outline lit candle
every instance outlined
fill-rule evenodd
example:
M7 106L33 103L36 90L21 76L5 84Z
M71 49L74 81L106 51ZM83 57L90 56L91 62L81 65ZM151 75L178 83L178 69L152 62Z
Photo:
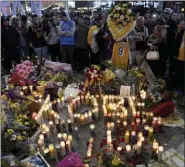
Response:
M95 125L94 124L90 124L89 128L90 126L90 132L94 134L95 130Z
M49 144L49 150L50 156L53 160L54 156L54 145L53 144Z
M153 128L151 126L149 129L148 136L148 140L151 140L153 137Z
M31 84L29 87L31 94L33 91L33 86Z
M142 144L139 140L137 143L137 154L140 154L141 150Z
M142 120L142 125L144 126L146 122L146 119L144 117Z
M88 158L91 157L91 151L87 151L87 156Z
M107 136L111 136L111 130L107 130Z
M85 114L84 112L85 123L87 124L89 121L89 116L87 112Z
M60 144L56 144L58 145L55 145L57 156L57 157L60 162L61 158L61 153Z
M126 145L126 148L127 158L129 158L130 160L131 156L131 146L130 145Z
M68 128L69 132L72 132L72 126L71 121L72 120L68 119Z
M62 140L62 134L60 133L59 132L57 136L59 141L60 143Z
M156 140L154 140L153 145L153 152L156 153L158 149L159 145L158 141L157 143Z
M53 121L49 121L50 132L51 130L52 134L54 132L54 128Z
M129 143L129 140L130 134L128 130L125 132L125 143Z
M136 133L137 132L133 131L131 133L131 143L134 144L136 140Z
M132 121L135 121L136 117L136 112L134 110L132 113Z
M123 121L124 131L126 130L127 125L127 121Z
M122 149L123 148L119 146L118 148L117 146L117 151L120 153Z
M138 112L140 111L136 112L136 117L139 118L140 118L140 112Z
M134 131L135 129L135 122L132 122L131 125L132 130Z
M140 138L143 137L143 134L144 133L140 132L138 134L138 140L142 139Z
M159 146L158 149L158 160L161 160L162 159L162 155L164 150L164 147L163 146Z
M68 135L68 139L72 144L72 135Z
M144 128L144 135L147 136L148 136L148 132L150 127L147 125L145 125Z
M143 136L140 138L140 142L143 143L145 139Z
M88 114L89 116L89 122L92 122L92 112L90 110Z
M47 158L49 158L49 149L47 148L45 148L43 152L44 153L44 157Z
M110 130L111 128L111 123L109 122L107 122L107 129Z
M68 140L67 139L67 133L63 133L63 135L62 136L64 141Z
M54 117L55 113L53 110L49 112L51 113L49 114L51 122L52 121L54 121Z
M50 139L50 134L49 127L46 127L46 130L45 128L46 132L47 138Z
M44 150L45 146L44 140L40 139L38 139L38 145L40 149L40 150Z
M140 118L137 118L136 121L136 131L139 131L140 129Z
M78 135L78 126L76 126L74 128L76 138Z
M85 102L87 106L89 103L89 95L86 95L85 98Z
M115 123L113 122L111 122L110 127L111 131L114 132L115 128Z
M70 140L67 140L66 143L68 151L69 152L71 152L71 144Z
M60 145L62 153L62 155L65 155L66 153L65 147L65 143L66 142L62 141L61 140Z
M44 136L45 135L41 134L39 135L39 139L43 140L44 142Z
M146 112L146 120L147 124L149 124L150 118L150 113L148 112Z
M112 142L112 137L111 136L107 136L107 145L110 145Z
M78 96L76 100L77 107L81 106L80 105L80 97Z

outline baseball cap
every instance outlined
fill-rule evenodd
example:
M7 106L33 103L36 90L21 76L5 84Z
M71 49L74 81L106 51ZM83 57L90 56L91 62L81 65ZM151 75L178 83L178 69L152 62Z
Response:
M164 11L164 13L172 13L174 11L172 9L168 8L167 7Z

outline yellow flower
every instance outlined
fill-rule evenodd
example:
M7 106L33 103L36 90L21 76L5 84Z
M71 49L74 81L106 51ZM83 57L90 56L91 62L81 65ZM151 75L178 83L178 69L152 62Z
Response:
M124 4L121 6L126 7L127 7L127 4Z
M4 93L1 97L1 100L7 101L7 97Z
M130 15L132 11L130 10L132 9L128 9L127 11L127 15Z
M113 17L116 18L117 16L117 14L114 14Z

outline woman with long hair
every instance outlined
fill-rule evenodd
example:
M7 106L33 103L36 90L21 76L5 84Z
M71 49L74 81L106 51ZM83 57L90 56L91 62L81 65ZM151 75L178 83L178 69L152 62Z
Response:
M49 19L48 22L49 28L48 32L46 32L45 38L48 45L50 56L51 54L51 60L55 62L57 61L57 56L59 60L61 63L60 47L58 32L58 29L55 24L53 20L51 19Z
M160 73L161 77L165 72L166 68L165 63L165 57L166 59L165 51L166 41L163 37L162 30L163 30L161 25L156 25L154 29L154 31L152 35L150 35L147 41L148 47L149 47L151 51L152 50L156 49L159 53L159 60L147 60L147 61L155 76L158 77Z

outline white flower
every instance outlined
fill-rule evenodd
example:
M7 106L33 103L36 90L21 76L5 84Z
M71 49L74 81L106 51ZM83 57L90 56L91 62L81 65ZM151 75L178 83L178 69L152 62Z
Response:
M95 75L97 72L97 70L94 70Z
M115 14L112 16L115 18L117 18L117 15Z
M131 12L131 9L128 9L127 12L127 14L131 14L132 10Z
M121 8L120 7L116 7L116 10L120 10Z
M121 15L120 18L122 21L124 19L124 15Z

